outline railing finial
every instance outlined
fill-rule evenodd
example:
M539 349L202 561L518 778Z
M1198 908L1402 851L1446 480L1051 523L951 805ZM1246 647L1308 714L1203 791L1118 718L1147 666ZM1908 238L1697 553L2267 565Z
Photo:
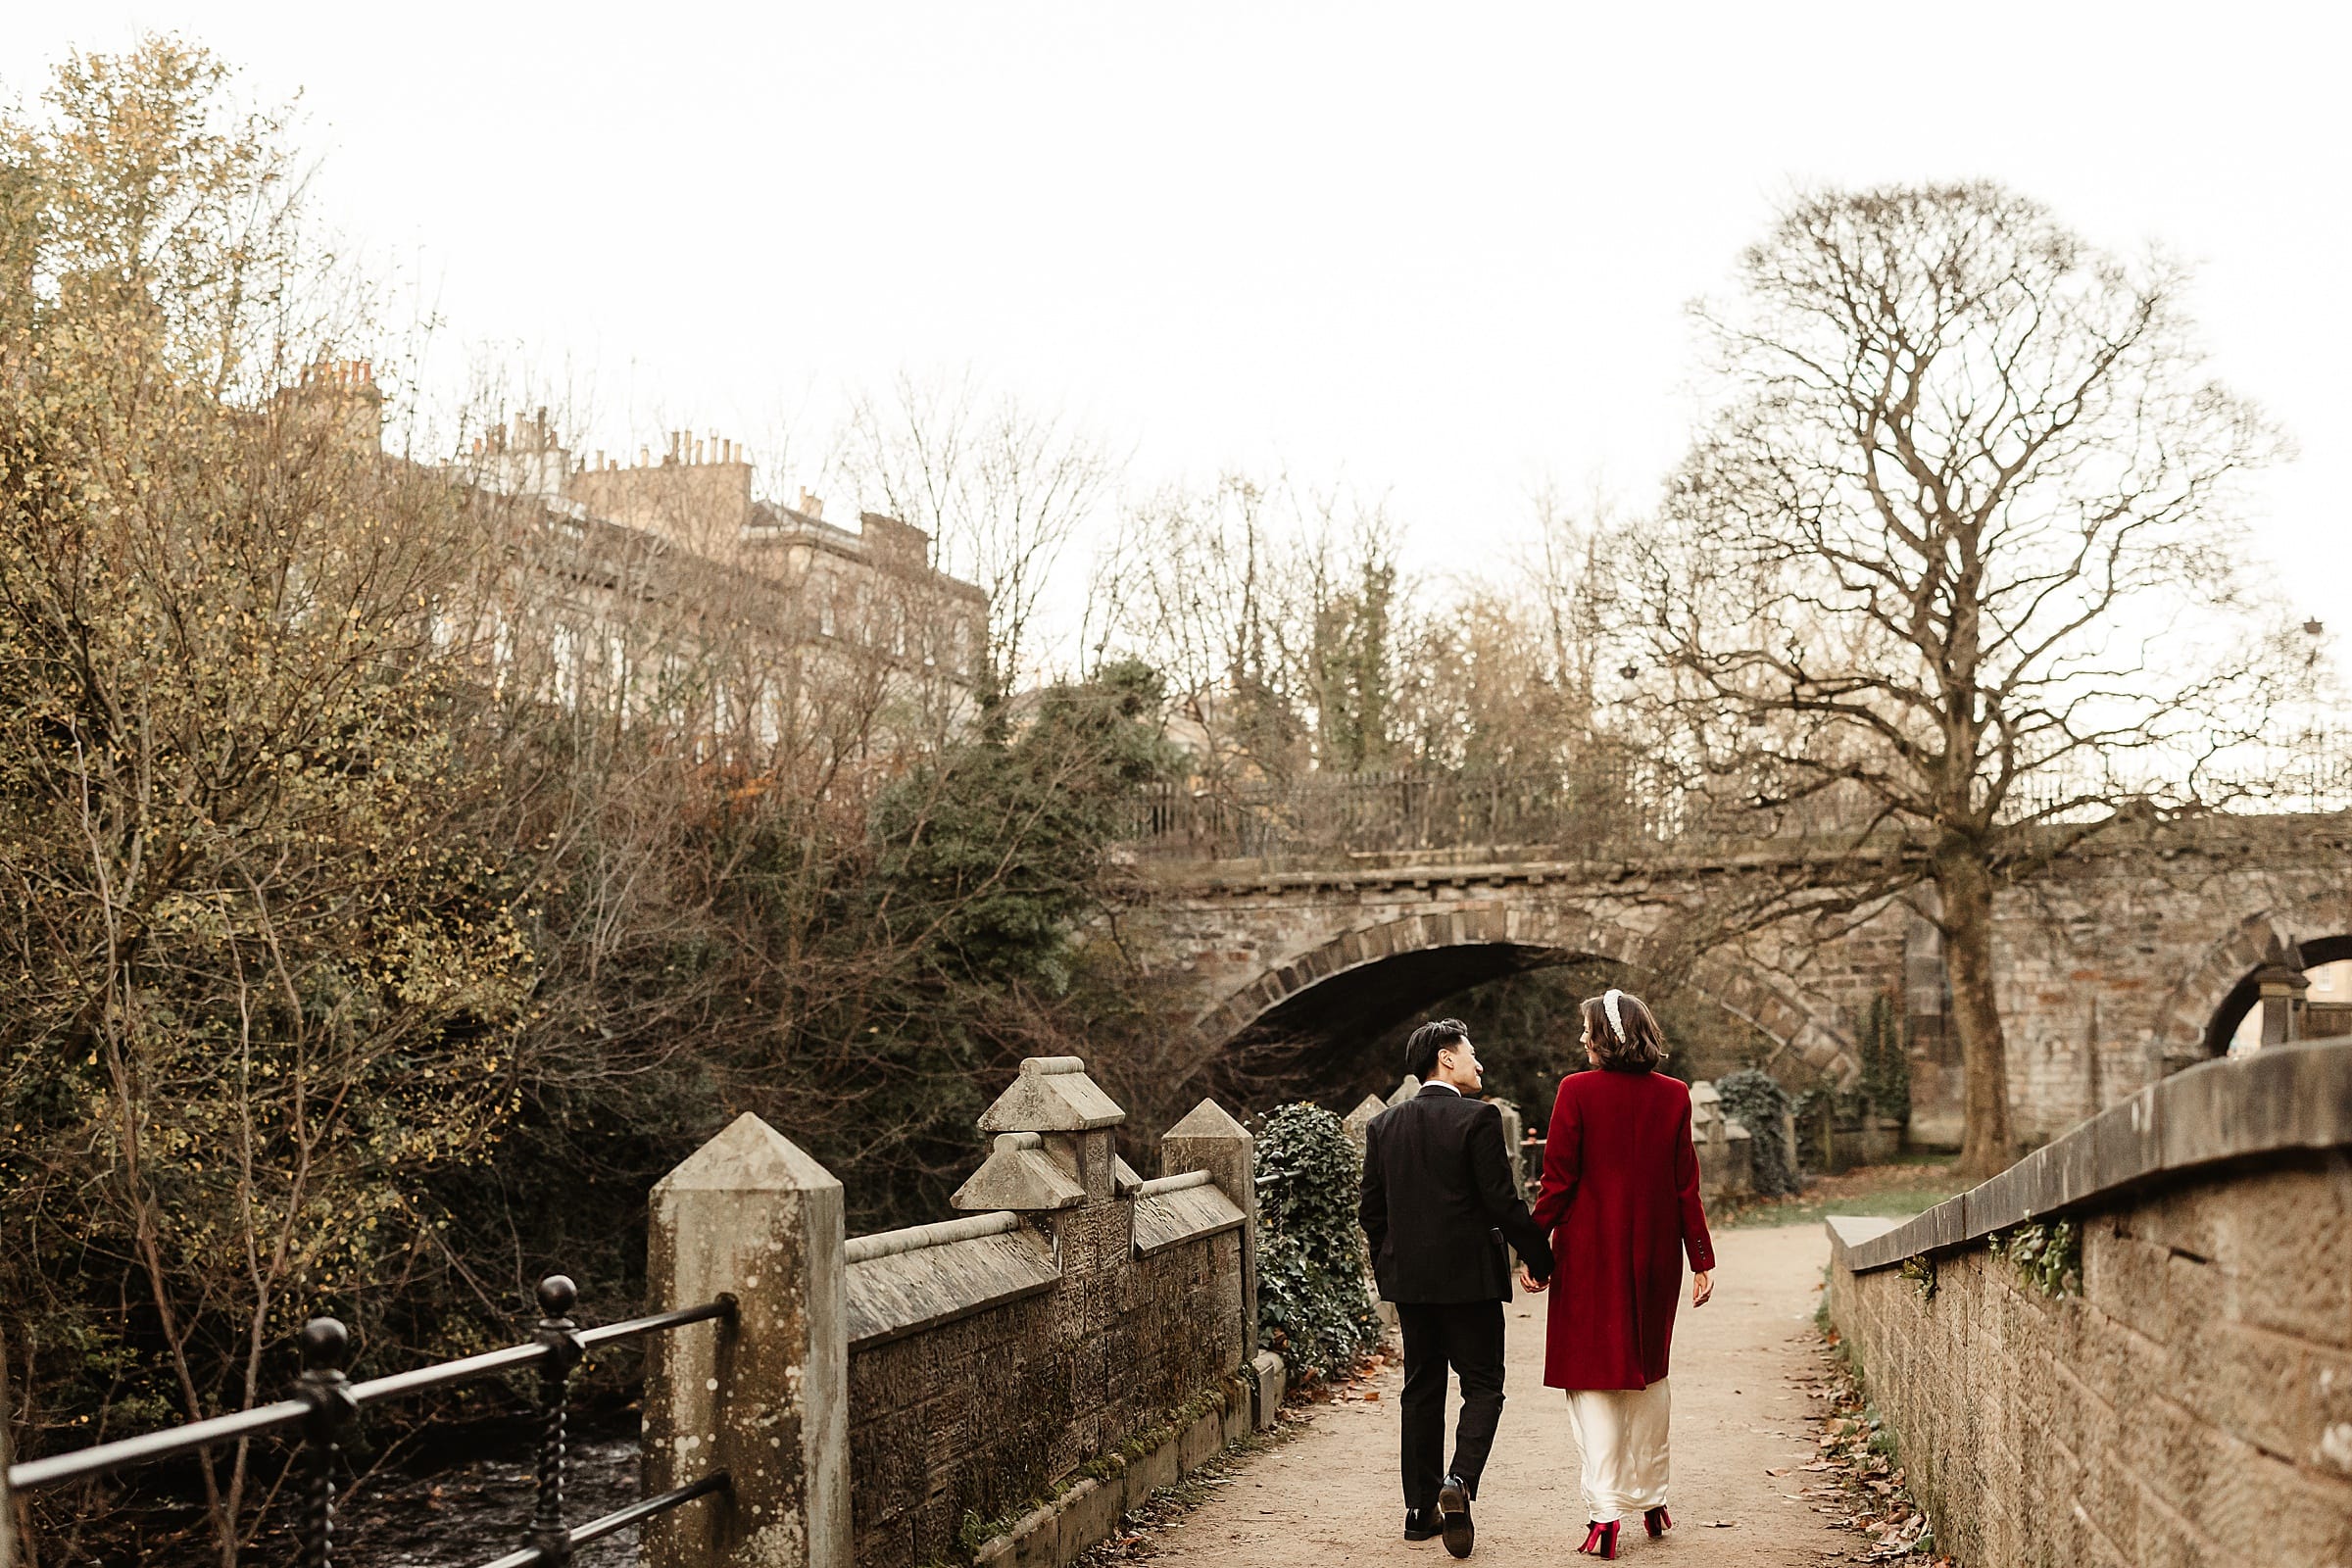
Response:
M349 1351L349 1332L340 1321L331 1317L318 1317L308 1321L297 1337L304 1372L339 1371L345 1366Z
M567 1317L578 1298L578 1289L570 1277L561 1274L555 1274L543 1278L536 1288L536 1298L545 1317L555 1319Z

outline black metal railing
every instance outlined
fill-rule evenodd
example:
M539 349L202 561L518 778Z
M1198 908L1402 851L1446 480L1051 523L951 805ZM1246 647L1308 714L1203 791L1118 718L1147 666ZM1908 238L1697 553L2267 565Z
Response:
M570 1278L557 1274L541 1281L536 1292L543 1315L530 1342L354 1384L342 1370L349 1348L348 1331L333 1318L311 1319L298 1337L303 1368L291 1399L11 1466L6 1477L12 1493L56 1486L274 1432L300 1429L301 1509L298 1533L300 1568L330 1568L334 1554L335 1466L340 1439L363 1408L385 1400L534 1365L538 1366L536 1501L520 1549L493 1560L482 1568L560 1568L578 1546L731 1487L724 1469L572 1528L562 1523L566 1456L565 1413L571 1373L591 1348L711 1320L733 1321L737 1305L730 1295L701 1305L582 1330L570 1317L578 1293Z
M1428 768L1310 773L1288 780L1200 778L1144 786L1125 800L1118 836L1131 854L1146 859L1285 858L1486 850L1512 854L1540 846L1586 858L1639 858L1663 853L1704 853L1812 840L1838 846L1900 829L1872 791L1851 778L1821 782L1810 772L1752 759L1738 772L1685 776L1637 756L1597 755L1567 768ZM2137 793L2112 779L2059 767L2024 775L2011 782L1997 818L2005 823L2096 821L2135 800L2166 810L2193 809L2247 816L2352 810L2352 736L2317 730L2231 755L2228 766L2203 765L2195 777L2154 777Z

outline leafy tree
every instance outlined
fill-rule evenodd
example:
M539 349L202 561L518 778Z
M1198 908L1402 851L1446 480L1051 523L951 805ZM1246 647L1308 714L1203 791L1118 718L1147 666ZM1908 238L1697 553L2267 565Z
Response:
M466 543L444 485L381 458L371 390L349 368L316 374L333 318L312 314L332 273L302 239L287 154L272 121L229 108L223 68L197 49L155 38L123 58L72 58L58 74L43 120L0 119L10 268L0 308L0 1219L14 1242L0 1265L8 1334L36 1371L19 1425L30 1438L244 1408L273 1385L290 1329L315 1308L359 1305L436 1241L427 1173L486 1153L513 1103L512 1042L528 1004L532 964L501 860L466 829L467 808L495 783L454 743L449 715L463 695L418 611L459 568ZM240 1443L199 1466L219 1560L233 1564L259 1525L251 1450Z

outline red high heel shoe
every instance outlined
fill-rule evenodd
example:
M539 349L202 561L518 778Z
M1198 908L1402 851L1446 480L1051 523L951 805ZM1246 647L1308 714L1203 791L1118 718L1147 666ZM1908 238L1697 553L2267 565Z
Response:
M1643 1522L1647 1535L1653 1539L1659 1538L1674 1527L1669 1511L1663 1504L1644 1511Z
M1620 1526L1619 1520L1605 1523L1590 1522L1589 1536L1578 1550L1583 1553L1609 1559L1615 1559Z

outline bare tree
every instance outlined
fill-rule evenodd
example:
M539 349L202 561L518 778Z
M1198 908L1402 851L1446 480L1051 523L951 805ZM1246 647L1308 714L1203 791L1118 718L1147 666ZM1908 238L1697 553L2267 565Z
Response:
M1284 541L1269 515L1268 488L1250 478L1228 474L1205 492L1170 486L1128 509L1120 529L1097 562L1089 601L1089 646L1097 659L1115 651L1145 661L1165 680L1174 731L1195 755L1195 767L1211 778L1286 775L1297 766L1304 730L1288 685L1280 644Z
M1038 617L1051 577L1075 529L1111 497L1118 466L1098 439L1059 413L1039 410L1008 395L987 393L971 378L926 381L902 373L887 398L864 394L853 398L836 459L848 481L893 516L932 533L942 569L978 584L990 599L988 669L995 694L1009 693L1037 654Z
M1758 915L1866 911L1903 894L1941 928L1965 1077L1965 1168L1988 1174L2012 1159L2003 1031L1993 983L1991 912L1996 888L2033 878L2086 835L2147 809L2196 809L2216 804L2216 763L2257 736L2280 687L2273 662L2209 612L2244 613L2255 603L2238 574L2232 481L2278 444L2255 411L2202 372L2183 308L2186 275L2159 255L2132 264L2096 251L2036 203L1988 183L1801 193L1740 263L1735 300L1700 309L1730 400L1671 481L1663 529L1642 550L1640 639L1647 648L1644 692L1676 719L1704 777L1755 806L1805 808L1814 830L1835 829L1847 852Z

